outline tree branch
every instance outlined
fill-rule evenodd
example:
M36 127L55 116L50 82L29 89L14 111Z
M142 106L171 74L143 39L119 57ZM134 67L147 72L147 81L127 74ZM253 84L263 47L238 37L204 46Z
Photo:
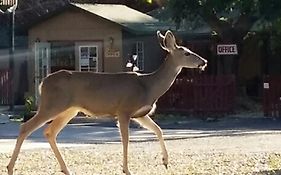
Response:
M203 16L203 18L218 35L222 37L224 32L224 30L226 30L227 28L227 30L231 28L231 23L228 21L224 21L219 19L217 16L215 11L213 11L209 13L203 13L202 18Z
M242 36L242 37L246 35L249 31L253 25L256 21L257 20L253 17L249 16L250 15L243 13L245 14L241 14L236 22L236 23L233 24L233 27L237 29L237 30Z

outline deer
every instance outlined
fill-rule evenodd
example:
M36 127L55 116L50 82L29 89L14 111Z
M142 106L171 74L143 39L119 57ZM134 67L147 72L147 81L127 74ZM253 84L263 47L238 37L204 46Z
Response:
M154 133L159 139L162 156L162 163L167 169L168 165L168 154L163 137L163 132L159 126L150 118L155 110L157 101L171 86L183 68L197 69L204 70L207 65L207 60L183 46L177 44L174 34L169 30L163 34L157 30L157 35L159 42L161 48L167 52L166 58L156 71L149 73L125 72L116 73L68 71L62 70L50 74L43 79L39 87L40 91L40 101L38 106L38 110L34 117L21 125L15 146L9 163L7 167L8 175L12 175L15 164L24 140L34 131L46 124L48 125L43 132L45 137L48 141L53 152L61 168L61 172L67 175L71 174L57 146L57 135L78 112L82 112L90 116L111 116L117 119L119 125L119 129L123 150L123 173L127 175L131 174L128 167L129 123L133 120Z

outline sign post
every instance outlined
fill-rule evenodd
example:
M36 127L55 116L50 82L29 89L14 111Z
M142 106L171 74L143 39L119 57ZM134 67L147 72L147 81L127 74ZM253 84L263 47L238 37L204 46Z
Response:
M14 63L15 45L15 15L18 4L18 0L14 0L16 1L11 1L12 3L8 5L10 5L12 6L8 8L5 13L7 13L9 16L9 25L10 31L9 35L10 39L9 59L9 68L11 72L10 79L11 77L11 84L10 95L9 95L11 100L10 103L10 110L14 110L14 102L15 104L14 98L15 94L14 79Z

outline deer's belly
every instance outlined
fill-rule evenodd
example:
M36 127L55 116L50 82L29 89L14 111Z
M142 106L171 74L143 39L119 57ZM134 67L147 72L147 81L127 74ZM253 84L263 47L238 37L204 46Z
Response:
M80 107L77 107L77 109L80 113L81 112L90 117L95 117L99 118L103 117L110 118L114 118L115 116L116 115L110 112L98 110L93 110Z

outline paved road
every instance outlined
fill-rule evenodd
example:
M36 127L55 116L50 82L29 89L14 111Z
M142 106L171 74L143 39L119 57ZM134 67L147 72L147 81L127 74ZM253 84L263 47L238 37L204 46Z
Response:
M160 164L160 159L155 159L155 155L159 154L159 145L152 142L144 142L148 140L154 140L155 136L145 129L138 128L134 124L131 128L131 139L135 142L130 144L130 150L135 152L130 154L131 160L130 167L135 172L143 172L139 174L180 174L206 174L238 174L279 174L281 146L281 121L259 117L257 118L225 118L218 121L208 122L196 119L191 119L183 121L169 122L160 122L160 125L163 129L166 140L166 144L170 157L170 167L168 173ZM105 143L120 142L118 130L114 122L105 122L97 120L90 123L77 124L69 124L58 137L59 147L72 147L68 149L61 149L68 159L67 161L71 168L74 174L121 174L120 162L120 153L122 149L119 143L115 144L90 144L93 143ZM23 151L21 154L21 161L26 163L17 163L18 172L25 174L54 174L55 168L49 168L57 166L50 149L46 149L46 151L41 151L41 148L50 148L42 134L43 127L37 131L27 140L23 146L25 150L36 149L31 151ZM0 156L2 156L0 162L0 167L5 167L8 161L15 143L15 139L18 134L19 123L12 122L0 116ZM0 174L6 174L6 169L0 169ZM140 165L139 162L150 162L150 166L146 163Z
M160 125L163 129L166 141L167 140L190 138L199 138L225 136L240 136L260 134L281 134L281 121L264 118L225 118L225 119L213 122L208 122L196 119L192 119L184 121L170 122L161 122ZM119 132L114 122L95 121L97 122L69 124L61 133L58 138L61 147L65 147L86 146L91 143L97 143L120 142ZM8 152L13 149L19 129L19 122L10 122L2 117L2 122L0 122L0 152ZM32 134L25 143L23 149L44 148L49 146L43 136L43 127ZM142 141L155 140L155 135L143 128L136 127L136 125L132 125L130 131L130 141Z

